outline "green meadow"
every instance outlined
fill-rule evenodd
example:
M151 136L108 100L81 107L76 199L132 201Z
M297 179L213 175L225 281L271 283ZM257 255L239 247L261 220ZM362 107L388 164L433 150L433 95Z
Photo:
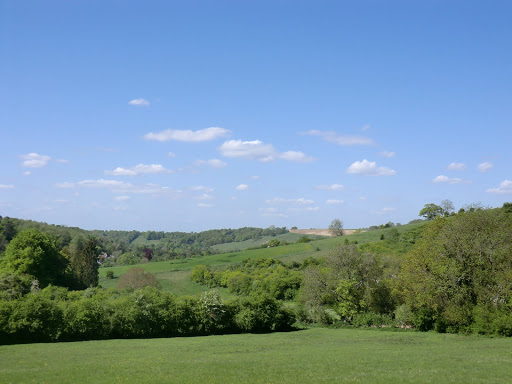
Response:
M163 339L89 341L85 342L0 346L0 382L5 383L237 383L484 383L510 383L512 375L512 340L508 338L489 338L431 333L407 332L395 332L375 330L313 328L308 330L286 333L232 335Z

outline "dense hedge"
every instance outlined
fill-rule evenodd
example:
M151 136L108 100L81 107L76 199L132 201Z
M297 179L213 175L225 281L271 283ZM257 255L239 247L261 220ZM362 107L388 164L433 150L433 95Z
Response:
M187 336L250 332L264 332L292 330L295 319L292 313L282 307L280 302L268 296L261 296L234 300L223 302L215 291L207 292L198 297L180 297L152 288L145 288L129 292L99 289L69 292L64 288L50 286L39 292L33 292L15 300L0 300L0 343L71 341L118 338L142 338Z

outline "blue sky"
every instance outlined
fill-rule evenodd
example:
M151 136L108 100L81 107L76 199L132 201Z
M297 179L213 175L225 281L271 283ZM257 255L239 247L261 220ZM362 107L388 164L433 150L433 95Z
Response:
M416 218L424 204L449 199L457 206L479 202L486 206L499 206L512 199L512 49L511 1L166 1L37 1L1 0L0 5L0 215L92 229L195 231L216 228L270 225L305 228L325 228L336 217L349 229L394 221L404 223Z

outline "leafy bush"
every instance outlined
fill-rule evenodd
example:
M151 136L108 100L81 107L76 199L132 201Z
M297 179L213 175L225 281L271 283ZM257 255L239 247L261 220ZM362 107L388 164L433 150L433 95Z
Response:
M137 289L149 286L150 287L158 287L159 285L158 281L154 275L149 272L145 272L143 268L139 267L136 267L129 270L119 278L118 289Z
M106 278L109 279L114 279L114 272L112 270L108 270L107 272L106 270Z

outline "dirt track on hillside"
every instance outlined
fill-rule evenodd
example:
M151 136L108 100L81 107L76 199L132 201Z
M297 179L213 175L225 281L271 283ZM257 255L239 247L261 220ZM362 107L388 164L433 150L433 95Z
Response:
M307 235L308 234L314 235L325 236L333 237L333 236L328 229L290 229L289 232L294 233ZM356 231L353 229L343 229L343 234L345 235L349 235L354 233Z

